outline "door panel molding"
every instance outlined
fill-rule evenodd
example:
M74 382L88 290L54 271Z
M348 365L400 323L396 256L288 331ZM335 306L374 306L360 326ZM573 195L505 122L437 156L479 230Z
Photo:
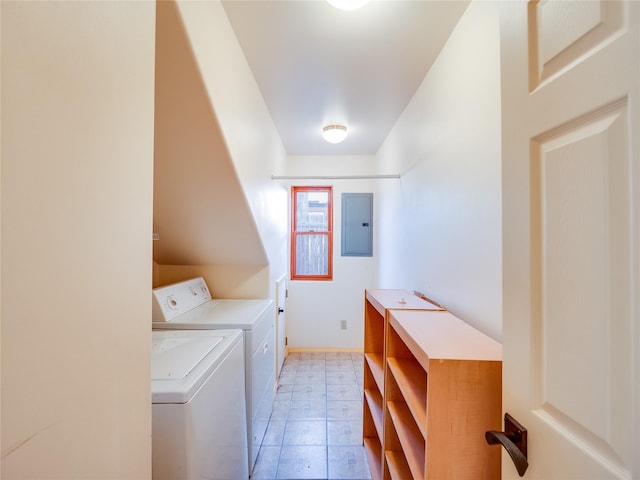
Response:
M530 92L552 80L616 39L625 32L626 20L624 5L620 2L608 1L568 2L541 1L530 3L529 19L530 69Z
M632 350L619 347L632 334L631 293L631 232L628 221L632 208L629 188L630 168L628 146L628 112L626 99L622 99L549 131L531 140L532 306L533 373L532 378L533 410L545 421L590 452L596 454L616 472L629 474L633 459L631 453L633 410L630 399L632 394Z

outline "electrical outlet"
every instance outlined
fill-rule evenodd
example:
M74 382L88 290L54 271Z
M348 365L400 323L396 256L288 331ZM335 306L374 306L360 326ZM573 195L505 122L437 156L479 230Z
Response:
M341 328L342 330L346 330L347 328L347 320L341 320L340 322Z

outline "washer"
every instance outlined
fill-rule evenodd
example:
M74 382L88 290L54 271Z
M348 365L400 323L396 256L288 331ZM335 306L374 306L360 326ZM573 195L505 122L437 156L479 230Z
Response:
M275 331L275 309L273 300L263 299L233 300L221 299L213 299L203 278L199 277L193 279L153 289L153 329L242 329L244 333L245 357L245 377L247 422L248 457L249 473L253 469L268 423L272 410L276 386Z
M170 330L152 332L151 384L152 388L152 476L154 480L198 479L233 480L249 478L246 427L246 410L244 380L244 351L242 330L213 330L189 331Z

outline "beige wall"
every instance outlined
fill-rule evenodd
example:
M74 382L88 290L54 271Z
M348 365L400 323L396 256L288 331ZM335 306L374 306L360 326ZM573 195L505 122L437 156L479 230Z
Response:
M146 479L151 477L150 339L150 317L153 137L154 2L2 2L2 136L1 140L2 316L2 478Z
M253 213L253 218L268 258L269 272L269 298L275 298L275 282L287 271L287 256L286 243L288 227L286 216L281 213L287 209L287 191L271 179L271 175L286 161L286 153L258 86L232 29L223 7L219 1L209 2L179 1L178 5L196 58L235 170L242 186L243 193Z
M247 298L271 298L270 287L270 267L234 265L160 265L158 269L158 282L153 286L163 286L201 276L204 278L211 293L214 298L242 299Z
M379 217L377 233L379 256L377 284L383 288L406 288L419 290L443 304L455 314L500 341L502 332L502 257L500 95L499 25L496 2L475 1L471 3L435 63L378 153L379 168L383 171L400 171L403 175L399 182L384 182L376 205Z
M169 140L165 134L157 138L162 146L156 150L156 178L162 162L195 165L194 157L201 157L195 171L202 172L197 180L187 182L182 196L194 206L188 210L199 212L194 218L205 218L192 228L192 233L183 236L184 243L177 249L172 247L172 257L156 257L159 284L182 280L186 276L204 276L216 296L273 298L275 294L275 281L287 272L287 190L271 179L271 175L282 168L286 154L258 87L246 61L220 2L187 2L164 2L157 7L162 14L160 27L175 37L168 40L166 53L180 56L167 63L166 76L173 76L160 107L184 110L184 98L200 95L194 106L201 113L195 117L191 108L184 117L191 123L186 131ZM176 130L186 123L182 120L173 120L174 116L157 116L158 125L167 131ZM155 203L173 219L175 202L156 196ZM179 83L174 80L180 76L173 70L177 62L186 63L193 71L189 79L183 72ZM179 225L163 224L164 229L182 229ZM203 175L208 176L206 189L201 186ZM177 153L168 158L167 153L172 150ZM210 218L210 228L202 227ZM196 196L205 201L193 201ZM163 213L156 209L156 217ZM175 85L182 85L172 92Z
M265 266L269 262L251 211L225 141L213 106L179 11L175 2L166 1L157 3L155 86L154 193L154 231L160 238L154 242L154 260L163 265L212 265L225 264ZM208 4L200 1L197 6Z
M363 326L364 306L363 295L364 289L374 287L377 246L374 241L374 257L341 257L341 193L373 193L375 201L377 188L381 182L397 182L398 180L378 180L351 178L347 179L316 179L278 180L288 187L292 185L311 185L332 186L334 211L333 222L334 239L333 248L333 281L290 281L288 285L289 291L287 319L288 346L292 349L337 349L362 350L364 335ZM287 164L287 170L280 175L305 176L363 176L375 174L376 163L374 156L289 156ZM347 329L341 329L341 320L347 320ZM376 211L374 210L374 231L379 228L376 222Z

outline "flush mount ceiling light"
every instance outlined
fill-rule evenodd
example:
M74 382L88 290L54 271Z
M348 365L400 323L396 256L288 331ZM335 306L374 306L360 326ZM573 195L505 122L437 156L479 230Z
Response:
M325 140L330 143L336 144L342 142L346 138L347 134L347 127L343 125L337 124L331 124L323 127L322 135Z
M343 10L354 10L358 9L362 7L370 1L368 0L327 0L329 4L330 4L336 8Z

